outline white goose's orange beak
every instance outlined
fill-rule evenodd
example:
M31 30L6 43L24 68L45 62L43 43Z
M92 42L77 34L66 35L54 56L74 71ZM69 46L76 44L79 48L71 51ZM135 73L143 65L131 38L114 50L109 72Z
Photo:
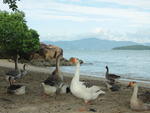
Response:
M132 87L137 83L133 81L134 82L129 82L128 86L126 87Z
M71 57L70 62L75 63L77 62L77 58L72 58Z

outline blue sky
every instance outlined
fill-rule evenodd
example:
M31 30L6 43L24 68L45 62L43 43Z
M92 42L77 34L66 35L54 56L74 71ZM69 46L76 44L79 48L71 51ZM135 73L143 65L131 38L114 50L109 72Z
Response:
M27 23L30 27L35 29L39 32L41 41L46 40L58 41L59 40L73 40L92 37L96 37L101 39L112 40L123 41L146 42L150 42L150 0L21 0L18 4L19 9L25 12L26 16ZM0 0L0 10L9 10L7 5L4 5Z

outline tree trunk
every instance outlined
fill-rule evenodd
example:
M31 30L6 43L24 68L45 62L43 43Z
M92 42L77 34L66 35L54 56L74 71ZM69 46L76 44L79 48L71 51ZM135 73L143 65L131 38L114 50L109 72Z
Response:
M15 70L18 70L18 61L19 55L18 54L16 55L14 61L15 59Z

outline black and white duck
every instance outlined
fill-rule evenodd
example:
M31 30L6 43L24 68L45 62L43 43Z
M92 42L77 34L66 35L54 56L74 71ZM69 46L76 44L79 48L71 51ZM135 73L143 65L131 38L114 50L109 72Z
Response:
M7 89L7 93L12 94L18 95L22 95L25 94L25 90L26 86L22 85L14 85L11 79L13 78L9 77L9 79L8 77L10 85Z
M106 68L106 72L105 77L108 81L113 82L115 82L115 79L119 79L121 77L118 75L109 73L109 69L107 65Z

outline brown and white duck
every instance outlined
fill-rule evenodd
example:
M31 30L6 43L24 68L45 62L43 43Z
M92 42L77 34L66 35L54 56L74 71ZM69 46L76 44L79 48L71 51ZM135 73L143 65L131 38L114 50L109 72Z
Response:
M66 93L70 92L70 90L69 85L65 84L63 81L63 76L60 72L60 66L59 68L60 62L61 57L62 59L62 55L58 55L56 59L56 67L55 69L45 81L41 83L41 84L43 88L43 90L46 95L50 95L52 96L56 94L57 93Z
M132 96L130 100L130 106L132 110L139 111L146 111L150 110L150 104L144 103L140 98L139 100L137 93L138 95L138 84L135 82L129 82L128 87L133 87L134 88ZM150 95L149 96L150 98Z

